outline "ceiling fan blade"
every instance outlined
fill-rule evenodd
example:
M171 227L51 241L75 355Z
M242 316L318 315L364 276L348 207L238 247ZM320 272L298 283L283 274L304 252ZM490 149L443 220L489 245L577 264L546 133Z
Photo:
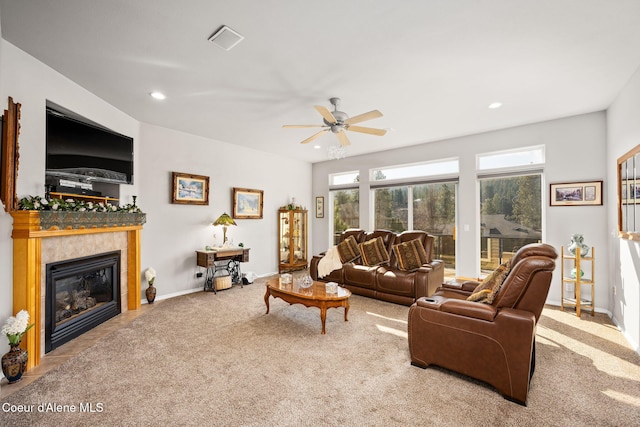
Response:
M374 135L381 136L385 135L387 131L383 129L372 128L368 127L356 126L349 126L346 128L350 131L358 132L363 133Z
M328 123L335 124L337 121L335 117L333 115L326 107L320 106L314 106L314 107L322 116Z
M341 131L336 133L337 138L338 137L340 144L344 147L345 147L351 144L344 130Z
M381 117L384 115L379 111L377 110L372 110L372 111L355 116L350 118L345 121L345 124L353 124Z
M309 143L326 133L329 132L329 129L325 129L320 131L308 138L300 142L303 144Z
M322 127L325 125L283 125L283 128L309 128L318 127Z

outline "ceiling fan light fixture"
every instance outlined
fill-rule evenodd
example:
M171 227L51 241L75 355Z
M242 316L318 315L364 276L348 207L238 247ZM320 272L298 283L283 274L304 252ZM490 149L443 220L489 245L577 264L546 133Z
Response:
M225 25L223 25L211 36L207 39L219 47L227 51L231 50L234 47L244 39L244 36Z
M332 145L328 147L328 158L337 160L345 157L347 153L347 151L346 147L339 145Z

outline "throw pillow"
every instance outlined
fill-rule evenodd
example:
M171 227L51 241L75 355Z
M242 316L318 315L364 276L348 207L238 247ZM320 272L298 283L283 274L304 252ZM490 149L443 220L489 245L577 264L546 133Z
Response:
M360 244L359 246L362 258L363 264L367 266L374 266L389 262L389 255L387 250L381 237L375 238Z
M337 245L338 252L342 263L346 263L351 262L358 258L361 254L356 241L353 236L348 236L347 238Z
M472 294L466 299L469 301L482 302L480 303L492 304L495 298L499 292L510 270L510 260L500 265L478 285Z
M427 255L424 247L419 239L415 239L410 241L401 243L393 247L393 250L397 259L399 269L403 271L414 271L427 262Z

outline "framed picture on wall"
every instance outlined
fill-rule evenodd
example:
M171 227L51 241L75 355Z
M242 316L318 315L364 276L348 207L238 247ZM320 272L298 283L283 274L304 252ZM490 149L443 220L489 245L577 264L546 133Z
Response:
M316 197L316 218L324 218L324 197L320 196Z
M599 205L603 205L602 194L602 187L603 181L589 181L587 182L580 182L562 183L550 184L550 206L574 206Z
M182 173L176 172L172 172L172 203L177 204L184 204L205 205L209 205L209 177L205 176Z
M258 190L242 188L233 188L233 201L232 199L233 210L232 215L234 219L263 219L263 190Z
M626 184L623 188L623 203L628 204L640 204L640 180L627 180Z

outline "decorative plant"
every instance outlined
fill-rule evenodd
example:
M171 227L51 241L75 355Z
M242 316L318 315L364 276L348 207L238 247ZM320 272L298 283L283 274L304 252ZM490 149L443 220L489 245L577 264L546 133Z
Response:
M23 336L34 324L29 325L29 313L25 310L21 310L15 317L13 316L10 317L2 328L2 333L6 335L9 341L10 345L15 345L19 344Z
M114 212L137 213L141 213L141 210L135 203L119 206L101 202L97 203L89 201L77 200L71 198L67 199L53 198L49 198L38 196L28 196L20 199L18 206L22 210L40 210L63 211L94 212Z
M156 272L152 267L148 267L150 268L147 268L144 274L147 281L148 281L149 285L153 285L154 282L156 277Z

